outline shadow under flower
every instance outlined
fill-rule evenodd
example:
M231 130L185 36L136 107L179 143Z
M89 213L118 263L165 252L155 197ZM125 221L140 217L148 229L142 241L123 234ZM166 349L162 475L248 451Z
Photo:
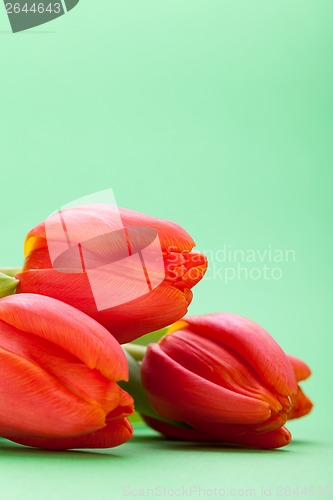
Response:
M263 449L247 447L242 447L237 445L222 443L183 441L174 439L166 438L158 434L149 436L143 435L136 433L132 440L133 443L145 444L149 445L149 448L175 450L179 450L192 452L211 452L226 453L251 454L284 453L288 451L288 449Z
M39 448L35 448L21 445L3 438L0 438L0 456L6 456L7 458L11 456L23 455L29 457L43 457L59 460L72 460L74 456L77 459L83 460L92 459L96 460L101 459L125 458L109 449L88 449L54 450L50 450Z

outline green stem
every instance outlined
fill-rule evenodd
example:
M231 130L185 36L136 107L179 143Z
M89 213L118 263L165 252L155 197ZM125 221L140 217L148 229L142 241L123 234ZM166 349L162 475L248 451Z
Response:
M128 344L121 345L123 349L132 356L135 360L139 362L143 360L147 347L147 346L140 345L132 343L128 343Z
M16 278L1 272L0 273L0 298L6 297L6 296L14 294L19 283L20 282Z
M10 277L15 277L15 275L19 273L21 270L21 268L9 268L5 267L7 268L0 268L0 274L2 274L6 275Z

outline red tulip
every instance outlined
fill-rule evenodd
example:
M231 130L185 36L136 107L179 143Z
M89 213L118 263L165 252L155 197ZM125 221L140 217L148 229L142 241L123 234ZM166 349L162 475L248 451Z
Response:
M312 404L309 400L302 399L298 390L297 381L310 373L305 363L288 357L270 335L261 327L248 319L233 314L221 313L186 318L170 328L169 333L159 343L149 345L141 366L142 382L148 394L148 400L154 411L165 419L185 423L189 428L185 428L156 420L149 417L145 419L149 425L169 437L194 440L214 441L266 448L274 448L284 446L290 442L291 435L284 425L288 418L293 418L310 411Z
M95 319L104 326L122 343L130 341L146 333L165 327L184 316L192 299L191 289L203 276L207 267L207 261L204 255L192 251L195 244L191 237L177 224L124 209L119 209L110 205L86 205L66 209L55 214L28 232L25 243L25 263L22 272L16 276L20 281L16 293L36 293L56 298L76 307Z
M117 381L128 379L128 369L126 359L120 346L110 333L95 321L76 309L55 299L35 294L19 294L0 299L0 435L11 440L25 445L53 449L82 448L102 448L120 445L132 437L132 428L126 417L133 412L133 399L117 385Z

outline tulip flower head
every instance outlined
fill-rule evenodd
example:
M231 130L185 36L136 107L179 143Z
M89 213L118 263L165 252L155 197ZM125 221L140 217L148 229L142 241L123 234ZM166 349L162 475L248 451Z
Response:
M16 293L36 293L56 298L76 307L96 320L112 332L121 343L130 341L144 334L167 326L184 316L192 299L191 288L201 280L207 268L207 261L204 255L192 251L195 244L191 237L175 223L105 204L92 204L67 208L51 216L28 233L25 244L25 262L22 272L16 275L20 282Z
M116 382L128 379L128 369L126 359L120 345L108 331L94 320L70 306L55 299L35 294L19 294L0 299L0 435L21 444L51 449L84 448L102 448L120 445L132 437L132 428L127 418L133 411L133 400Z
M290 442L291 435L284 425L289 418L295 418L310 412L312 402L301 393L296 381L306 378L311 373L306 364L294 358L288 357L270 335L253 321L233 314L220 313L186 318L171 327L168 334L157 344L151 344L148 348L141 367L142 381L148 395L148 400L154 411L165 419L185 423L187 428L145 417L148 424L169 437L194 440L213 441L265 448L282 447Z

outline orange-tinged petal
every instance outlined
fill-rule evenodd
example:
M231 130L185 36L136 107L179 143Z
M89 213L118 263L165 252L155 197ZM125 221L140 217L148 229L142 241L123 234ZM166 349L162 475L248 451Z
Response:
M35 364L17 355L0 348L0 362L1 370L6 375L1 378L0 433L4 438L12 434L15 429L15 434L24 436L33 435L48 437L75 436L98 430L105 426L106 414L100 406L89 404L66 389L57 379Z
M313 406L313 404L311 400L307 397L299 386L298 385L298 390L295 405L292 410L290 414L288 415L288 419L292 419L299 418L308 414L312 410Z
M106 414L118 408L123 398L124 391L113 381L106 378L96 369L91 369L82 363L79 359L47 340L25 332L21 332L12 326L0 321L0 347L5 350L21 357L40 367L51 375L56 379L68 390L77 396L91 404L100 405ZM131 403L133 408L133 400ZM130 396L125 393L130 399ZM129 401L125 403L128 405Z
M120 389L119 396L119 402L117 408L113 409L107 416L107 421L109 422L112 420L118 420L122 418L126 417L134 413L134 403L133 399L128 393L123 390Z
M35 250L31 250L29 254L26 256L24 264L22 271L28 270L43 269L51 269L52 265L47 247L46 248L46 240L38 240L45 242L43 247L41 243ZM31 241L35 241L35 238L29 238L28 243ZM30 248L30 245L27 247Z
M311 370L307 364L303 361L297 358L290 355L287 355L288 359L292 366L296 377L297 382L302 381L308 378L311 374Z
M125 226L128 227L138 225L146 226L154 228L158 233L162 249L165 249L169 251L190 251L195 245L195 243L189 234L180 226L174 222L159 218L156 218L130 210L122 208L119 208L120 212L121 218Z
M143 384L148 393L148 398L151 405L161 416L171 419L185 422L190 425L197 420L219 423L227 423L252 424L262 422L270 418L271 411L267 403L236 393L204 379L183 367L164 353L160 346L152 343L148 348L141 369Z
M173 322L173 318L181 318L187 311L192 299L192 294L191 290L186 289L182 291L166 285L163 283L148 294L125 304L112 308L112 310L100 311L94 314L94 318L110 330L117 332L116 337L120 343L125 343L146 333L160 329Z
M16 293L34 293L56 298L86 313L108 329L120 343L128 342L146 333L165 327L183 317L192 298L190 290L203 276L207 268L207 259L201 253L191 252L195 244L189 234L175 223L109 205L96 204L71 207L56 213L30 231L27 236L25 244L25 263L22 272L16 275L20 281ZM157 248L149 246L146 256L150 264L143 273L142 262L138 258L128 259L127 252L146 241L144 231L156 231L158 235ZM81 260L78 256L77 243L84 245L84 264L90 263L83 270ZM61 265L50 258L51 254L58 255L57 260L66 253ZM155 252L160 256L161 249L165 263L157 263ZM89 271L94 268L93 279L93 291ZM153 289L149 292L150 287L147 283L147 272ZM143 234L136 232L136 227L142 228ZM116 262L110 273L110 263ZM128 234L132 227L133 232L128 240ZM124 240L124 230L127 235Z
M208 262L206 256L198 252L184 253L186 252L180 253L171 252L164 255L165 280L174 286L181 290L194 287L203 277L207 269Z
M89 282L87 273L64 273L51 269L33 269L28 271L24 271L15 275L20 281L17 289L17 293L26 294L31 292L35 294L47 296L51 297L73 306L91 316L97 314L96 305Z
M33 252L40 250L44 251L47 247L45 232L45 228L40 232L41 226L38 226L29 232L25 239L24 246L24 253L25 259ZM48 251L43 253L48 254Z
M95 448L109 448L121 445L131 439L133 432L132 426L126 418L116 421L108 422L106 426L102 429L89 434L73 437L45 438L38 436L24 436L10 435L6 436L9 440L19 443L23 445L37 447L52 450L62 450L80 448L92 449Z
M218 313L192 317L186 317L185 320L189 325L190 329L194 332L222 343L235 351L240 355L253 367L263 380L268 385L277 393L285 396L289 396L297 393L297 382L292 368L285 353L272 337L261 327L254 322L244 317L229 313Z
M176 223L162 219L155 218L147 215L123 208L100 204L93 204L67 208L62 211L67 224L70 226L72 231L76 231L76 236L87 240L92 238L91 232L92 227L100 229L100 234L112 232L120 229L119 220L119 213L124 227L139 226L151 227L156 230L158 233L162 249L173 251L190 251L195 245L195 243L188 233ZM26 238L25 247L25 256L27 256L36 249L46 247L46 242L45 223L43 222L31 229ZM55 216L48 218L48 225L57 224L59 219Z
M19 279L24 275L24 279L20 282L18 291L22 293L33 288L36 293L55 298L83 310L111 332L120 343L126 343L150 331L154 331L162 328L185 315L192 298L192 291L187 289L182 291L163 283L151 292L127 303L106 310L96 311L96 305L88 286L86 275L66 275L66 279L58 271L50 271L36 270L18 275Z
M193 287L202 279L206 272L207 268L207 262L205 262L205 263L201 265L194 268L189 269L182 277L181 280L176 282L175 286L182 290L186 287L187 288L191 288Z
M37 337L43 338L64 349L78 358L91 369L95 368L108 378L115 380L126 380L128 376L128 369L125 355L115 338L98 323L80 311L58 300L37 294L20 294L6 297L0 301L0 316L1 320L23 332L30 333Z

